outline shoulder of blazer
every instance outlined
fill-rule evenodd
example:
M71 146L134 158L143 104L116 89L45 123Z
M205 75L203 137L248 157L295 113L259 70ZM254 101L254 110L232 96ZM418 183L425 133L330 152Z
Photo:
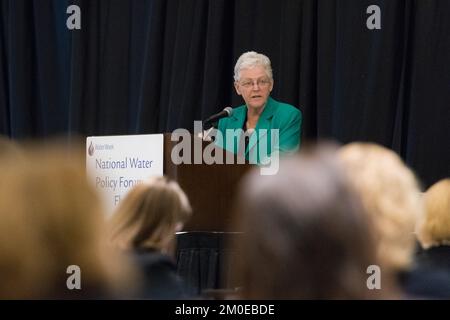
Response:
M292 121L294 119L299 119L301 122L302 116L301 111L297 108L289 104L285 103L279 102L273 99L271 99L273 112L273 116L275 121L284 123Z

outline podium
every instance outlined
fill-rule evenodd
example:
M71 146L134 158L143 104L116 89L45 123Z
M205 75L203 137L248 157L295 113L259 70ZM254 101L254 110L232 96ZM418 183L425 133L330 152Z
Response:
M194 153L191 152L190 163L174 164L172 160L172 150L179 142L171 140L171 134L164 134L164 154L163 171L165 176L177 182L189 198L193 211L193 215L185 225L183 231L177 234L176 257L178 274L184 279L192 296L200 296L208 291L216 292L230 287L228 279L228 261L234 260L234 253L230 246L231 240L240 237L240 233L233 232L231 224L232 220L232 208L240 180L253 165L247 164L237 164L238 157L214 145L214 152L221 152L224 160L228 158L233 159L234 164L207 164L203 162L199 164L194 164ZM191 135L189 138L191 150L195 150L195 145L200 146L201 152L213 142L206 142L197 137Z
M243 164L237 164L238 157L216 146L214 152L223 152L224 163L227 156L234 159L234 164L207 164L203 162L200 164L194 164L194 152L191 151L191 160L190 164L174 164L171 157L173 147L179 142L175 141L171 141L171 134L164 134L164 175L177 182L189 198L193 211L192 217L186 224L183 231L227 232L236 230L231 230L231 212L238 185L244 174L253 166L247 163ZM194 140L198 139L197 143L201 145L202 154L205 147L214 142L206 142L195 136L190 136L191 148L194 151Z

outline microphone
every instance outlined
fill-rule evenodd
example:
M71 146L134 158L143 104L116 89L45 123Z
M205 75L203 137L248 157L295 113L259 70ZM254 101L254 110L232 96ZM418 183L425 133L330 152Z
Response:
M231 107L226 107L224 110L208 118L204 121L204 124L209 124L216 121L226 117L232 116L233 110Z

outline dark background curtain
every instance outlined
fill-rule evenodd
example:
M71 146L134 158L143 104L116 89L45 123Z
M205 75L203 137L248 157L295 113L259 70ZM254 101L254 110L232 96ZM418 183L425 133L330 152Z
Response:
M274 71L275 85L272 97L301 108L304 118L303 141L331 138L342 143L353 141L372 141L396 150L416 172L425 187L450 174L450 1L442 0L194 0L0 0L0 133L16 139L49 137L55 135L74 136L132 134L168 132L180 127L192 130L194 120L202 119L228 106L241 105L241 99L233 92L233 67L238 56L245 51L252 50L264 53L271 58ZM69 31L66 26L67 7L72 4L80 5L82 30ZM373 3L381 8L382 30L367 30L367 7Z

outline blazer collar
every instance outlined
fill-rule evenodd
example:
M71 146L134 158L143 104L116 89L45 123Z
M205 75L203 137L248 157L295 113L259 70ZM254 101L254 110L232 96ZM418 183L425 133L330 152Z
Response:
M232 116L230 118L230 122L228 126L231 129L242 129L246 118L247 109L245 105L242 109L241 107L235 109L233 112Z
M257 123L255 130L254 136L250 139L248 147L246 153L247 155L256 144L258 139L260 139L267 135L269 130L271 129L271 120L274 114L276 108L274 100L270 96L267 101L266 105ZM265 131L259 132L262 128Z
M269 97L262 113L259 119L257 124L256 129L263 129L267 128L270 124L269 119L270 121L273 116L275 111L275 104L274 106L275 101L270 97Z
M256 126L254 135L250 139L248 147L246 151L246 156L248 156L251 149L256 145L258 138L261 138L265 136L271 128L271 120L275 112L276 108L276 101L269 96L265 107L260 117ZM242 129L246 118L247 108L244 104L244 107L239 107L235 109L230 119L228 124L227 129ZM266 130L260 133L258 131L261 129L265 129Z
M243 108L236 108L231 117L230 117L232 121L233 125L233 129L242 128L243 128L244 122L246 118L247 111L247 107L245 104ZM269 95L269 97L262 113L259 120L258 119L257 127L260 127L260 124L264 124L265 120L269 120L273 117L275 110L275 100L273 100Z

